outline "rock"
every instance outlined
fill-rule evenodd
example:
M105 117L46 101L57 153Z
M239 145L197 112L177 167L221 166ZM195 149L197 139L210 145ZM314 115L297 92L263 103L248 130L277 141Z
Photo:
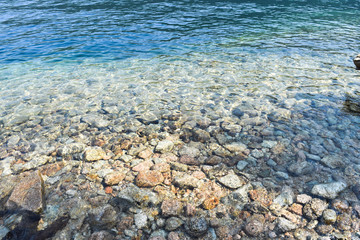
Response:
M172 141L166 140L162 140L164 141L160 141L157 145L155 149L158 152L163 153L172 151L173 147L174 149L174 143Z
M92 226L94 228L98 230L109 229L113 228L116 225L117 221L117 213L115 209L111 205L107 204L106 205L95 208L90 210L88 216L89 222Z
M240 171L243 171L246 167L248 164L248 162L244 161L239 161L237 164L236 168Z
M250 190L249 193L249 197L254 201L260 203L261 206L269 207L272 203L272 199L270 195L267 193L266 189L262 188L256 188L258 189Z
M298 203L305 204L312 200L312 197L306 194L299 194L301 195L297 195L296 198L296 202Z
M82 116L81 121L82 121L88 124L92 127L100 128L104 128L110 125L110 121L103 119L103 117L99 115L88 115L83 117Z
M90 236L89 240L113 240L114 238L114 236L107 231L103 231L105 230L101 231L95 232Z
M15 187L12 192L6 204L7 209L23 209L38 213L42 212L44 208L45 203L44 196L44 183L41 175L39 171L35 171L26 176L25 175Z
M187 146L185 146L180 149L179 153L182 157L182 155L187 155L194 158L198 157L200 154L200 150L198 148Z
M151 170L147 170L149 171L143 171L138 174L135 180L136 181L136 185L140 187L153 187L163 182L164 181L164 177L163 176L160 172Z
M134 221L137 228L139 229L143 228L147 226L147 222L148 218L146 214L142 212L135 214L134 217Z
M171 240L181 240L181 239L178 232L171 232L168 234L168 238L166 239Z
M182 155L179 160L182 163L188 165L199 165L201 164L200 161L199 161L193 157L192 157L188 155Z
M322 225L318 225L316 228L316 230L319 234L324 235L328 234L332 232L334 228L330 225L326 225L320 224Z
M199 180L196 178L190 175L184 174L186 175L177 176L173 181L174 184L182 188L188 188L186 187L193 188L197 188L198 186Z
M133 171L140 172L149 170L154 164L153 161L149 160L145 161L144 161L138 164L134 167L132 169Z
M234 189L238 188L242 186L246 183L244 179L241 178L234 174L229 174L225 176L218 179L219 182L225 186L229 188Z
M281 207L286 206L293 204L295 195L294 195L293 191L290 187L284 186L286 187L283 187L281 194L276 197L273 202L276 204L280 205Z
M150 168L152 170L158 171L162 173L167 172L171 171L170 170L170 165L167 163L163 162L161 163L157 163Z
M172 162L170 163L171 169L178 171L185 172L189 171L188 170L188 166L185 164L176 162Z
M293 230L297 228L297 225L293 223L285 218L281 217L280 216L277 220L277 225L280 231L283 232L288 232Z
M206 199L205 200L202 205L203 205L204 209L209 210L214 209L220 202L219 198L215 197L211 197Z
M164 216L177 216L181 214L183 207L183 203L175 199L171 199L169 200L164 200L161 206L162 214Z
M86 145L82 143L71 143L62 146L57 150L57 154L60 156L69 156L74 155L74 154L83 152L85 149Z
M232 110L232 113L233 115L239 117L237 118L241 118L244 114L245 113L238 108L236 108Z
M245 144L238 142L233 142L235 143L228 144L227 143L224 147L231 152L239 153L243 152L247 150L247 146Z
M278 172L274 172L276 173L274 174L277 178L281 180L285 180L289 179L289 175L285 172L277 171Z
M5 238L6 236L10 231L7 227L0 225L0 239L7 239Z
M181 226L183 225L183 221L179 218L175 217L171 217L166 220L165 230L166 229L168 231L173 231L177 229Z
M208 228L208 225L206 220L202 217L192 217L187 221L185 225L185 229L188 234L193 237L199 237L203 235L207 232Z
M327 224L332 224L336 222L337 216L336 212L334 210L330 209L326 209L325 211L324 209L323 215L323 219L326 225Z
M259 235L263 232L264 228L264 224L265 220L263 216L258 214L256 214L251 217L250 218L245 225L245 226L244 230L246 234L252 237L255 237Z
M303 210L304 216L311 220L314 220L321 216L324 210L328 207L328 203L327 203L324 201L317 198L314 198L304 206Z
M105 184L110 185L117 185L119 183L125 178L126 174L122 172L120 172L116 171L118 172L113 172L106 175L105 178Z
M142 150L144 151L139 152L138 157L143 158L141 159L146 159L150 158L153 153L150 149L146 148L148 149Z
M223 158L222 158L218 156L211 156L205 160L205 164L213 166L218 164L222 162L223 162Z
M315 168L312 164L306 161L302 161L304 162L296 162L290 165L287 169L288 171L296 176L301 176L313 173L313 172Z
M353 60L354 63L356 67L356 69L360 70L360 54L358 54Z
M347 186L348 185L344 182L331 182L333 183L319 184L315 185L312 189L311 192L312 194L323 197L329 199L335 199L341 191L345 190Z
M344 213L340 214L337 218L337 223L338 229L342 230L347 231L351 229L352 222L351 215L348 213Z
M104 150L100 147L93 147L85 150L85 155L84 153L85 159L85 160L90 161L94 161L101 160L105 158L106 158L106 154Z
M345 158L338 155L329 155L324 157L319 161L324 165L333 169L338 168L344 168L346 166L346 162L344 162L344 160Z
M204 143L210 140L210 135L207 131L200 129L196 129L193 133L194 139L199 142Z

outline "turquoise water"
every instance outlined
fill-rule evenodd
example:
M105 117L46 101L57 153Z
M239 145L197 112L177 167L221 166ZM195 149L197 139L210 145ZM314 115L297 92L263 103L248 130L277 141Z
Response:
M243 141L245 136L260 136L282 142L289 147L289 155L297 143L295 136L304 135L305 152L322 158L327 155L339 155L354 169L360 170L359 116L344 104L348 97L359 91L360 72L354 69L352 58L360 52L360 1L147 1L2 1L0 5L0 102L1 147L10 153L7 141L12 135L21 135L23 140L57 146L62 143L72 141L74 135L81 133L77 125L82 117L92 115L111 122L110 131L121 131L128 126L141 127L134 119L150 115L152 120L160 121L165 114L179 113L192 117L208 117L215 125L225 121L242 127L232 141ZM247 113L244 120L234 116L233 111L238 107ZM274 130L274 137L261 136L262 130L268 128ZM358 173L354 173L348 180L358 179ZM313 144L319 147L320 151L310 149ZM331 170L343 174L344 168ZM310 157L307 161L318 163ZM277 170L286 171L281 165ZM264 161L271 157L265 154ZM327 146L329 138L331 147Z

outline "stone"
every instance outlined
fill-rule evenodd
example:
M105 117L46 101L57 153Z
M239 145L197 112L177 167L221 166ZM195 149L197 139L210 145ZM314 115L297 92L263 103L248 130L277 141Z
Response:
M210 135L207 131L200 129L196 129L193 133L193 134L195 141L197 141L203 143L208 142L210 139Z
M118 172L113 172L106 175L105 178L105 184L112 186L110 185L116 185L118 184L125 178L126 174L122 172L116 171Z
M187 155L194 158L198 157L200 154L200 150L198 148L187 146L182 147L179 151L179 153L182 157L182 155Z
M236 108L232 110L232 114L237 117L240 118L244 115L244 112L238 108Z
M146 214L142 212L135 214L134 217L134 221L137 228L139 229L143 228L147 226L147 222L148 218Z
M358 54L353 60L354 63L356 67L356 69L360 70L360 54Z
M168 234L168 238L166 239L171 240L181 240L180 235L179 237L179 233L175 232L171 232Z
M206 233L208 229L208 225L206 219L202 217L192 217L187 221L185 225L185 229L188 234L193 237L200 237Z
M199 183L199 180L191 175L185 174L186 175L182 175L175 177L174 181L173 179L173 184L174 184L182 188L197 188Z
M110 233L107 231L104 230L102 231L95 232L90 236L89 240L113 240L114 238L114 236Z
M177 229L183 225L183 221L180 218L176 217L171 217L166 220L165 229L168 231L173 231Z
M351 229L352 222L351 215L347 213L344 213L340 214L337 218L337 225L338 229L342 230L347 231Z
M344 162L344 160L345 158L338 155L330 155L323 157L320 161L322 164L328 167L333 169L340 168L344 168L346 166L346 162Z
M142 150L144 151L139 152L138 157L143 158L141 159L146 159L150 158L153 153L150 149L146 148L148 149Z
M137 186L140 187L153 187L163 182L164 181L164 177L163 176L160 172L151 170L146 171L140 172L139 173L135 180Z
M168 200L164 200L162 203L161 207L162 215L165 216L177 216L181 214L183 207L183 203L175 199L170 199Z
M220 202L219 198L215 197L211 197L206 199L205 200L202 205L203 205L204 209L209 210L214 209Z
M110 121L104 119L102 116L98 115L88 115L81 118L81 121L86 123L90 125L92 127L100 128L104 128L110 125Z
M45 205L44 194L44 183L41 175L39 171L34 171L27 176L23 176L23 177L13 190L6 204L7 209L22 209L30 211L37 213L41 213L43 210Z
M161 163L157 163L150 168L152 170L158 171L162 173L167 172L171 171L170 170L170 165L167 163L163 162Z
M205 164L213 166L218 164L222 162L223 162L223 158L222 158L218 156L211 156L205 160Z
M114 227L116 225L117 221L117 213L115 209L111 205L107 204L103 205L105 206L100 206L90 210L88 215L89 223L95 228L100 230L101 229L110 229Z
M187 165L200 165L200 162L198 160L191 156L187 155L182 155L179 160L179 162Z
M85 155L84 153L85 160L90 161L96 161L101 160L105 158L106 158L106 154L104 150L100 147L93 147L85 150Z
M183 172L187 172L189 167L185 164L176 162L170 162L170 166L172 170L174 170Z
M11 230L6 227L2 225L0 225L0 239L7 239L5 238L6 236L10 231Z
M245 180L241 178L234 174L229 174L225 176L218 179L219 182L225 186L231 189L236 189L246 184Z
M327 224L332 224L336 222L337 216L336 212L332 209L326 209L325 211L324 209L323 215L323 219L326 225Z
M236 166L236 168L240 171L242 171L247 167L248 163L247 161L239 161Z
M153 161L149 160L145 161L144 161L138 164L134 167L132 169L133 171L140 172L149 170L154 164Z
M61 146L57 151L57 154L60 156L67 156L74 155L74 154L83 152L85 149L86 145L82 143L79 143L75 142L77 143L72 143Z
M301 161L303 162L296 162L290 165L287 169L288 171L296 176L301 176L313 173L313 172L315 168L312 164L306 161Z
M263 206L268 207L272 204L272 199L268 193L267 193L266 189L262 188L256 188L258 189L250 190L249 193L249 197L254 201L259 203Z
M297 225L290 221L285 218L281 217L280 216L277 220L277 226L281 232L288 232L293 230L297 228Z
M162 140L164 141L160 141L157 145L155 149L158 152L163 153L172 151L173 147L174 149L174 143L172 141L166 140Z
M323 197L324 198L331 199L335 199L338 195L341 192L347 188L347 184L344 182L331 182L333 183L319 184L315 185L312 189L311 192L312 194Z
M286 206L293 204L295 196L294 195L293 191L290 187L286 186L284 187L283 188L281 194L276 197L273 201L276 204L280 205L281 207Z
M226 144L224 147L231 152L239 153L243 152L247 150L247 146L245 144L238 142L234 142L230 144Z
M296 202L301 204L305 204L312 200L312 197L306 194L300 194L296 196Z
M316 230L319 234L324 235L328 234L332 232L334 228L330 225L326 225L322 224L320 226L319 224L316 228Z
M264 222L265 220L263 216L258 214L252 215L245 225L244 230L246 234L252 237L255 237L259 235L263 232L264 228Z
M320 199L316 198L314 198L304 206L303 210L304 216L311 220L314 220L321 216L324 210L328 207L328 203Z

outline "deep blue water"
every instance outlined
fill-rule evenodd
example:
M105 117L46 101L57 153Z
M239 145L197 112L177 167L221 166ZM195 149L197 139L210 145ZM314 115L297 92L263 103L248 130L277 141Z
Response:
M149 58L159 56L175 56L184 57L188 54L199 53L206 54L229 53L242 51L250 54L256 52L294 52L301 54L340 53L351 56L360 51L360 1L258 1L192 1L188 0L172 1L115 1L97 0L93 1L75 0L37 0L21 1L0 0L0 64L6 64L16 62L38 60L45 62L68 60L82 60L95 57L98 61L119 60L130 58Z

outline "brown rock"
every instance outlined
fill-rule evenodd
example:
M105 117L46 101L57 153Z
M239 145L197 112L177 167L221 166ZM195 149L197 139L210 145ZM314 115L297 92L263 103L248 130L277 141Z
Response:
M151 160L146 160L148 161L144 161L138 164L134 167L132 169L133 171L140 172L149 170L154 164Z
M324 235L328 234L332 232L334 228L330 225L318 225L316 228L316 230L319 234Z
M183 208L183 204L179 201L175 199L171 199L169 200L164 200L161 206L162 214L165 216L176 216L180 215Z
M112 172L114 173L107 174L105 177L105 184L110 185L115 185L122 181L125 178L126 174L122 172Z
M192 176L200 180L205 178L206 176L204 172L200 171L194 171L192 174Z
M153 187L163 182L164 181L164 177L163 176L160 172L156 171L148 170L149 171L144 171L139 173L136 178L135 181L136 181L136 185L140 187Z
M249 195L252 200L258 202L263 206L267 207L271 205L272 201L272 199L268 194L266 190L267 189L261 188L257 188L259 189L251 190L249 191Z
M180 157L179 161L184 164L189 165L198 165L201 163L194 158L194 157L188 155L184 155Z
M224 159L218 156L214 155L215 156L212 156L208 158L205 160L205 164L210 165L216 165L222 162L223 160Z
M60 162L62 163L59 163L49 164L42 167L40 169L42 175L51 176L52 176L59 171L64 167L64 163Z
M44 200L44 184L43 180L39 171L34 171L28 175L23 177L20 181L15 187L6 204L7 209L16 209L18 208L28 210L36 213L40 213L44 208L45 203Z
M289 211L294 213L298 215L302 215L302 210L303 206L299 204L295 203L291 205L288 209Z
M120 145L121 149L128 150L131 148L132 144L132 142L130 140L126 139L124 140L120 143Z
M158 171L162 173L169 172L170 170L170 165L167 163L158 163L154 165L149 169L153 170Z
M323 212L328 206L328 204L324 201L320 199L316 198L314 198L304 206L303 211L304 215L308 218L313 220L321 216Z
M343 230L345 230L346 231L351 229L352 219L351 220L351 215L346 213L342 213L344 214L340 214L337 219L337 225L338 229Z
M178 233L176 232L170 232L168 236L168 240L180 240L181 239Z
M138 156L139 157L143 159L147 159L150 158L153 153L150 149L148 149L148 148L144 150L139 153Z
M106 154L104 150L102 148L98 147L92 147L94 148L90 148L85 151L85 160L90 161L94 161L101 160L105 158L106 158Z
M204 209L209 210L214 209L219 203L220 202L218 198L216 197L210 197L212 198L207 198L203 203L203 205Z

